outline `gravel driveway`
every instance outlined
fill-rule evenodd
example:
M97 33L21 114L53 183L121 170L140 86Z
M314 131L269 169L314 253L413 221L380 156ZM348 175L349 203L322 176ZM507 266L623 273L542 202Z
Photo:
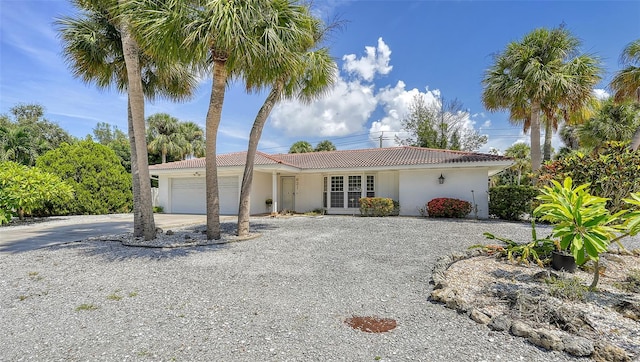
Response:
M481 233L487 231L524 240L531 238L527 224L494 222L434 220L414 218L367 218L330 216L319 218L252 218L252 227L263 235L256 239L223 245L174 249L131 248L112 241L89 241L0 256L0 361L34 360L247 361L321 360L376 361L565 361L573 359L562 353L543 351L516 337L491 331L466 317L429 301L431 268L439 257L485 241ZM343 321L354 314L396 319L398 327L388 333L372 334L351 329Z

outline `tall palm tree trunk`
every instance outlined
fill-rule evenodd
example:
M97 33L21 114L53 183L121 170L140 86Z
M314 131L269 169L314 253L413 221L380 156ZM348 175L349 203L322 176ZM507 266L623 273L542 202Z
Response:
M540 127L540 103L534 102L531 106L531 119L530 132L531 154L531 159L532 169L535 173L541 166Z
M257 114L250 134L246 159L241 189L239 207L237 232L238 236L245 236L249 234L250 222L250 196L252 185L255 156L257 148L264 126L269 115L276 103L284 87L284 81L278 81L274 86Z
M207 240L218 240L221 236L220 232L219 197L216 154L217 140L217 133L221 119L222 107L224 99L227 77L227 72L225 66L225 61L218 60L214 60L212 90L210 98L210 102L206 118L206 157L205 166L207 225Z
M545 134L543 152L543 161L547 161L551 160L552 137L553 135L553 127L552 122L548 121L544 123L545 127Z
M131 35L125 20L122 25L121 30L121 38L125 63L127 71L129 104L132 122L132 127L133 133L129 134L130 139L133 138L135 146L132 149L132 154L135 153L137 168L132 168L133 179L138 178L138 196L134 196L134 201L139 201L139 220L134 220L134 235L142 235L146 241L154 239L156 235L156 231L152 207L151 189L147 155L147 148L145 134L144 103L144 99L139 60L139 49L137 44Z
M142 237L144 236L140 203L140 178L135 175L139 175L138 168L138 162L132 116L130 101L128 95L128 104L127 108L128 114L128 127L129 141L131 152L131 156L132 189L134 198L133 206L134 224L134 237Z

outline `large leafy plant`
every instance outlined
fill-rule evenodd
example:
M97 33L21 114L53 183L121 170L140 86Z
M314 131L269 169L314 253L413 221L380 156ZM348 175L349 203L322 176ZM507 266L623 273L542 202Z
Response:
M578 266L590 259L597 261L600 253L605 252L609 244L616 236L616 229L611 225L622 213L612 215L606 208L607 199L590 195L588 191L589 184L584 184L574 188L572 178L566 177L562 185L553 179L552 187L546 186L541 190L542 195L536 197L543 203L534 210L535 215L554 224L552 235L560 240L560 249L569 251L574 257Z

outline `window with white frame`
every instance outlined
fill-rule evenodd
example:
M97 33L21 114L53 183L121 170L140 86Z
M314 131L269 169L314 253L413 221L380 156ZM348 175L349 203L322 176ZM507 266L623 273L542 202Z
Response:
M344 192L344 180L343 176L331 176L331 184L330 203L330 207L344 207L344 201L345 197Z
M359 200L362 196L362 183L361 176L348 176L348 195L347 193L348 201L348 208L359 208Z
M349 175L345 176L337 176L323 177L323 206L326 208L359 208L359 201L361 197L375 197L375 177L372 175L367 175L364 177L361 175Z
M366 178L366 197L375 197L375 179L373 175L367 175Z

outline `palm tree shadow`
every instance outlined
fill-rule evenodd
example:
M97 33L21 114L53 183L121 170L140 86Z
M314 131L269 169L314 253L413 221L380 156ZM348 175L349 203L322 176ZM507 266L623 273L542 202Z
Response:
M99 256L110 262L115 262L136 259L163 260L181 258L187 257L205 252L213 252L232 248L239 243L252 242L257 242L261 238L255 238L242 241L235 241L223 244L199 245L193 245L185 244L175 247L162 247L136 246L124 245L120 240L110 239L103 239L87 240L56 245L49 247L52 250L64 249L67 250L75 250L80 254L88 256ZM221 223L221 230L224 238L226 236L231 240L236 230L236 223ZM276 229L276 226L262 223L251 223L252 231L258 232L262 232ZM191 228L187 229L194 233L199 233L206 232L206 227L202 226L196 226Z

